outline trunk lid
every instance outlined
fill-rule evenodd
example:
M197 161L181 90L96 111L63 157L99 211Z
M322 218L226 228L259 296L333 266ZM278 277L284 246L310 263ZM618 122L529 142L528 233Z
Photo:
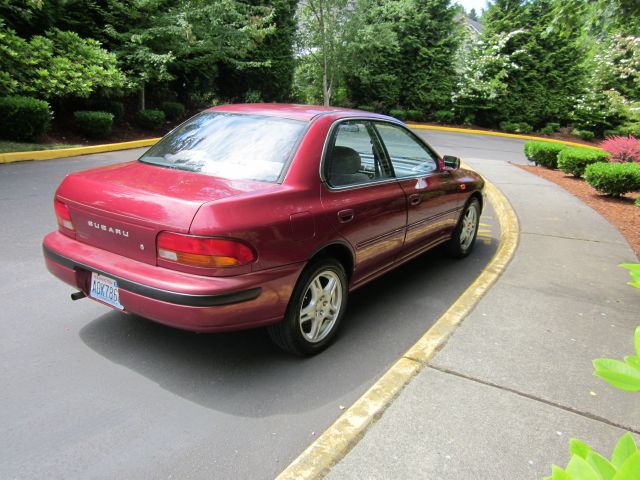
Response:
M228 180L196 173L135 162L130 162L72 174L66 177L55 195L68 206L76 231L76 240L150 264L156 264L156 237L159 232L166 230L179 233L188 233L193 219L202 204L258 190L273 188L274 184L250 181Z

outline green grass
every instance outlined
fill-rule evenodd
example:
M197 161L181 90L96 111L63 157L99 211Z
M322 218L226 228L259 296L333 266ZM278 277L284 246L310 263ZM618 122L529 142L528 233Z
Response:
M35 151L57 149L77 147L82 145L64 144L48 144L28 143L24 143L8 141L0 141L0 153L16 152L29 151Z

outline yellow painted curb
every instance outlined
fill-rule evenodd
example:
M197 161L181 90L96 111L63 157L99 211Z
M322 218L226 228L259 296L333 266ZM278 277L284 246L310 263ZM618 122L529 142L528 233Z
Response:
M150 146L158 142L160 138L147 139L99 145L50 150L4 153L0 154L0 164L23 161L40 160L44 160L67 157L129 149Z
M580 147L597 150L602 150L598 147L569 141L566 141L537 137L528 135L514 134L482 130L447 127L413 124L406 124L411 128L419 129L443 131L459 133L477 134L513 138L548 142Z
M503 272L517 249L519 226L516 214L507 199L492 183L486 181L485 190L487 198L494 208L501 230L498 250L485 269L467 289L420 339L361 397L347 410L278 476L276 480L305 480L321 478L349 452L363 436L368 428L380 417L402 390L424 367L427 363L445 344L456 328Z

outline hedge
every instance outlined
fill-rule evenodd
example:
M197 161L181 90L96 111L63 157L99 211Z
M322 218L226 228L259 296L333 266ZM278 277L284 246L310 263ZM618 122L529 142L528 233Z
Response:
M415 109L411 109L406 111L406 117L411 120L418 122L419 122L423 121L425 117L422 111L420 110Z
M547 168L553 169L557 169L557 160L559 152L568 147L565 145L541 141L527 141L524 145L524 152L528 160L533 162L537 165L541 165Z
M185 111L185 106L181 103L177 102L173 102L167 101L168 102L163 102L161 107L166 117L171 120L175 120L180 118L184 115Z
M640 122L633 122L631 123L627 123L620 125L617 129L618 134L623 135L630 135L640 139Z
M135 118L136 123L139 127L152 130L158 130L164 124L165 120L165 115L163 111L159 110L149 109L138 111Z
M76 111L73 115L76 129L80 132L91 138L107 138L111 133L113 124L114 116L112 113L97 111Z
M533 127L529 124L525 122L516 122L504 121L499 124L500 129L506 132L511 133L516 133L527 134L533 132Z
M0 136L10 140L31 142L36 140L47 131L53 118L53 114L49 105L46 101L36 99L28 97L16 96L12 97L4 97L0 98Z
M403 121L407 119L407 111L402 109L392 109L389 111L389 115Z
M455 117L453 112L449 110L441 110L435 112L435 118L438 123L442 123L449 124L453 123Z
M572 147L561 150L558 154L558 168L568 174L572 174L576 177L579 177L583 175L587 165L600 162L607 162L609 158L609 154L601 150L596 150L579 147Z
M572 130L572 135L575 135L584 140L591 140L595 138L595 133L589 130L583 130L576 129Z
M585 178L587 182L597 190L608 195L615 196L620 196L630 192L640 191L640 164L632 163L596 163L587 166L585 172Z

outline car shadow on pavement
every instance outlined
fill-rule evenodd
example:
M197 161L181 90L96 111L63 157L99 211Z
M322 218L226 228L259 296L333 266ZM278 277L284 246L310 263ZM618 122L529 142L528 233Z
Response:
M436 249L387 274L353 293L337 340L328 350L313 358L299 358L281 351L271 343L264 329L218 334L196 334L157 324L138 317L111 312L92 321L81 329L80 338L92 349L100 355L155 382L164 389L207 408L239 416L262 417L284 413L301 413L338 401L346 403L354 401L432 324L478 275L494 253L496 246L477 243L475 253L464 260L452 260Z

